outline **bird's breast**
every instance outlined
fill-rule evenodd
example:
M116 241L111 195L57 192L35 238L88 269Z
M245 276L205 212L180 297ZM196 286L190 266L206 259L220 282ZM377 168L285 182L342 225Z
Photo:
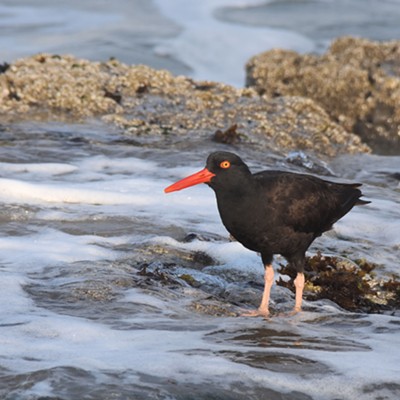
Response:
M260 251L263 246L268 240L268 218L265 209L252 198L250 199L246 196L234 196L230 197L221 196L217 197L217 203L222 222L230 234L238 241L248 248L255 251Z

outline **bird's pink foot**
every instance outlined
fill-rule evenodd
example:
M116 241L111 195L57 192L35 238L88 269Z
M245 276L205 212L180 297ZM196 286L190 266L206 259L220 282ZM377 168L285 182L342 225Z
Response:
M248 310L241 313L240 316L251 317L261 317L268 318L270 317L270 313L268 309L263 309L257 308L259 309L252 310Z
M285 315L289 317L294 316L301 312L301 307L300 309L298 308L294 308L294 309L290 311Z
M296 307L292 310L287 312L283 312L278 314L278 317L291 317L296 315L302 311L301 308L298 308Z

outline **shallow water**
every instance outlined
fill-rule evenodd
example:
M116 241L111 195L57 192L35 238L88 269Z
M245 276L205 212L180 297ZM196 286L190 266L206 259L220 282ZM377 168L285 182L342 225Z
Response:
M169 183L202 167L210 147L206 144L198 151L166 149L162 138L151 145L134 145L121 134L101 124L73 125L51 123L3 126L0 154L0 199L2 203L0 218L0 271L2 283L0 321L0 395L4 399L69 398L106 399L146 398L207 399L355 399L397 398L400 394L398 381L400 316L391 315L367 315L345 312L329 301L306 302L304 312L294 317L273 317L269 321L234 316L242 309L256 307L262 293L262 266L258 256L230 240L219 219L212 191L204 185L166 196L162 191ZM320 238L310 250L366 258L381 265L379 272L385 277L397 272L400 253L398 157L358 156L334 160L328 167L342 179L357 180L365 184L364 191L372 204L354 210L336 225L334 230ZM284 288L274 286L272 308L277 313L290 310L294 297ZM275 156L265 161L267 167L299 168ZM259 167L263 155L240 148L239 152ZM379 365L372 375L370 365Z

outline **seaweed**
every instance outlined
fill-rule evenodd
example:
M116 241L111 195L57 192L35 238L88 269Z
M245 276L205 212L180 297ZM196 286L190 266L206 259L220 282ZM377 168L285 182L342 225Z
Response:
M337 304L345 310L356 312L377 313L388 311L393 311L400 308L400 281L393 277L388 280L377 279L374 272L378 265L361 258L353 261L340 257L324 256L319 251L315 256L306 257L305 272L306 283L303 297L307 300L329 299ZM278 285L294 290L294 280L296 276L296 270L289 265L280 265L279 273L291 277L287 282L281 278L277 281Z
M233 124L235 125L232 125L224 131L221 130L217 130L214 134L213 139L213 141L230 145L240 143L241 141L242 135L238 132L237 128L238 128L237 124Z

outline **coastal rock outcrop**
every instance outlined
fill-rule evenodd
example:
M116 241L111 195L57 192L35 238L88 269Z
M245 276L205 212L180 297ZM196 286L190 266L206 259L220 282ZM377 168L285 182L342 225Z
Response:
M342 37L334 41L328 51L322 55L308 54L302 55L293 51L281 50L271 50L255 56L247 64L247 86L255 89L258 93L274 98L284 96L303 96L313 100L323 108L331 118L345 129L358 135L377 152L399 154L400 150L400 41L376 42L365 39L349 37Z
M313 100L298 96L277 97L261 96L252 88L237 89L228 85L205 81L196 81L184 76L174 76L166 70L156 70L143 65L129 66L112 59L106 62L94 62L69 56L41 54L32 57L21 59L10 65L4 64L0 76L0 121L14 121L23 118L56 118L60 116L74 118L99 117L118 126L128 134L142 135L155 134L173 137L195 136L219 139L215 132L235 126L235 141L251 143L273 151L304 150L313 152L318 155L329 157L345 153L369 152L369 148L357 135L348 132L339 124L333 121L325 110Z

